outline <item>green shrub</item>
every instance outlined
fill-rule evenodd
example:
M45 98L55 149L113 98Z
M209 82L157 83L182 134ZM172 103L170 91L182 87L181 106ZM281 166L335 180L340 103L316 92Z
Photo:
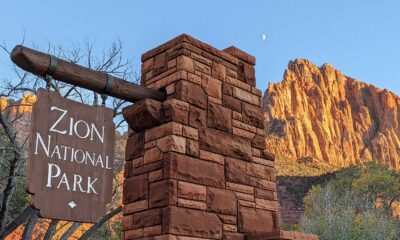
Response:
M361 167L352 167L339 171L334 178L322 186L313 187L304 199L305 211L299 223L299 230L316 234L321 240L328 239L336 240L345 239L359 240L397 239L399 235L399 220L392 218L391 202L400 200L400 176L397 172L390 170L386 167L373 163ZM376 207L377 198L381 200L381 207Z

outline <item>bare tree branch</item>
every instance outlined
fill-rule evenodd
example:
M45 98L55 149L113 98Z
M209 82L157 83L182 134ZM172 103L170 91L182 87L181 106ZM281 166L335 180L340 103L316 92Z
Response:
M11 223L7 225L1 233L0 231L0 239L2 239L12 232L20 225L24 222L26 221L26 219L30 218L31 215L35 214L35 211L29 204L21 213L18 217L14 219Z
M51 240L53 237L55 233L57 224L59 223L59 220L53 219L52 218L51 222L50 222L44 237L44 240Z
M74 222L68 230L63 234L59 240L67 240L81 225L81 223Z
M119 206L119 207L110 212L105 216L97 223L95 224L84 233L79 239L80 240L85 240L87 239L100 228L103 224L109 220L114 216L122 211L122 206Z
M26 225L22 236L22 240L31 240L32 238L33 231L36 224L38 220L38 210L34 209L34 213L30 216Z

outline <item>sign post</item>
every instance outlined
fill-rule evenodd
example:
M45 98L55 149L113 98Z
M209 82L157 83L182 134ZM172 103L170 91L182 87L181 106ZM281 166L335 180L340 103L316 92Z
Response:
M38 100L34 107L31 126L31 133L29 143L27 169L27 191L32 194L32 205L38 209L41 217L80 222L96 222L106 214L106 204L111 202L114 158L115 129L113 121L113 109L97 106L90 106L64 98L57 93L41 88L38 92Z

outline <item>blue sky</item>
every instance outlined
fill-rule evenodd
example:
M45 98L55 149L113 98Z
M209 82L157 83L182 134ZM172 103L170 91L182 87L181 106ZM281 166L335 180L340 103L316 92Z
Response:
M123 42L126 56L132 57L137 61L135 67L140 70L140 55L146 51L157 46L182 33L186 33L220 49L233 45L257 57L256 74L258 88L264 91L268 83L280 81L289 60L297 58L306 58L317 64L330 63L345 74L400 94L400 1L300 0L283 0L245 1L233 0L169 1L161 0L157 1L119 0L112 1L98 0L72 0L66 1L34 0L3 0L0 9L0 41L12 46L19 43L24 33L27 44L33 42L40 47L45 47L48 42L55 44L62 42L82 42L87 39L96 41L97 46L108 46L114 38L119 38ZM0 74L8 74L9 58L4 53L0 53ZM266 34L267 38L263 42L261 34Z

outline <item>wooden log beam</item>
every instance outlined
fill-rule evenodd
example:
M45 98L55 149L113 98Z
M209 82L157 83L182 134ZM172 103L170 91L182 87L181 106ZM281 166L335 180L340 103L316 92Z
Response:
M103 92L107 84L107 74L103 72L93 70L61 59L57 59L57 67L53 75L54 79L94 91L99 93ZM19 45L17 45L10 54L12 61L21 68L38 76L45 77L50 65L50 55L45 53L41 52ZM107 95L133 102L147 98L159 101L163 101L166 97L165 93L147 88L141 86L116 77L114 76L113 85Z

